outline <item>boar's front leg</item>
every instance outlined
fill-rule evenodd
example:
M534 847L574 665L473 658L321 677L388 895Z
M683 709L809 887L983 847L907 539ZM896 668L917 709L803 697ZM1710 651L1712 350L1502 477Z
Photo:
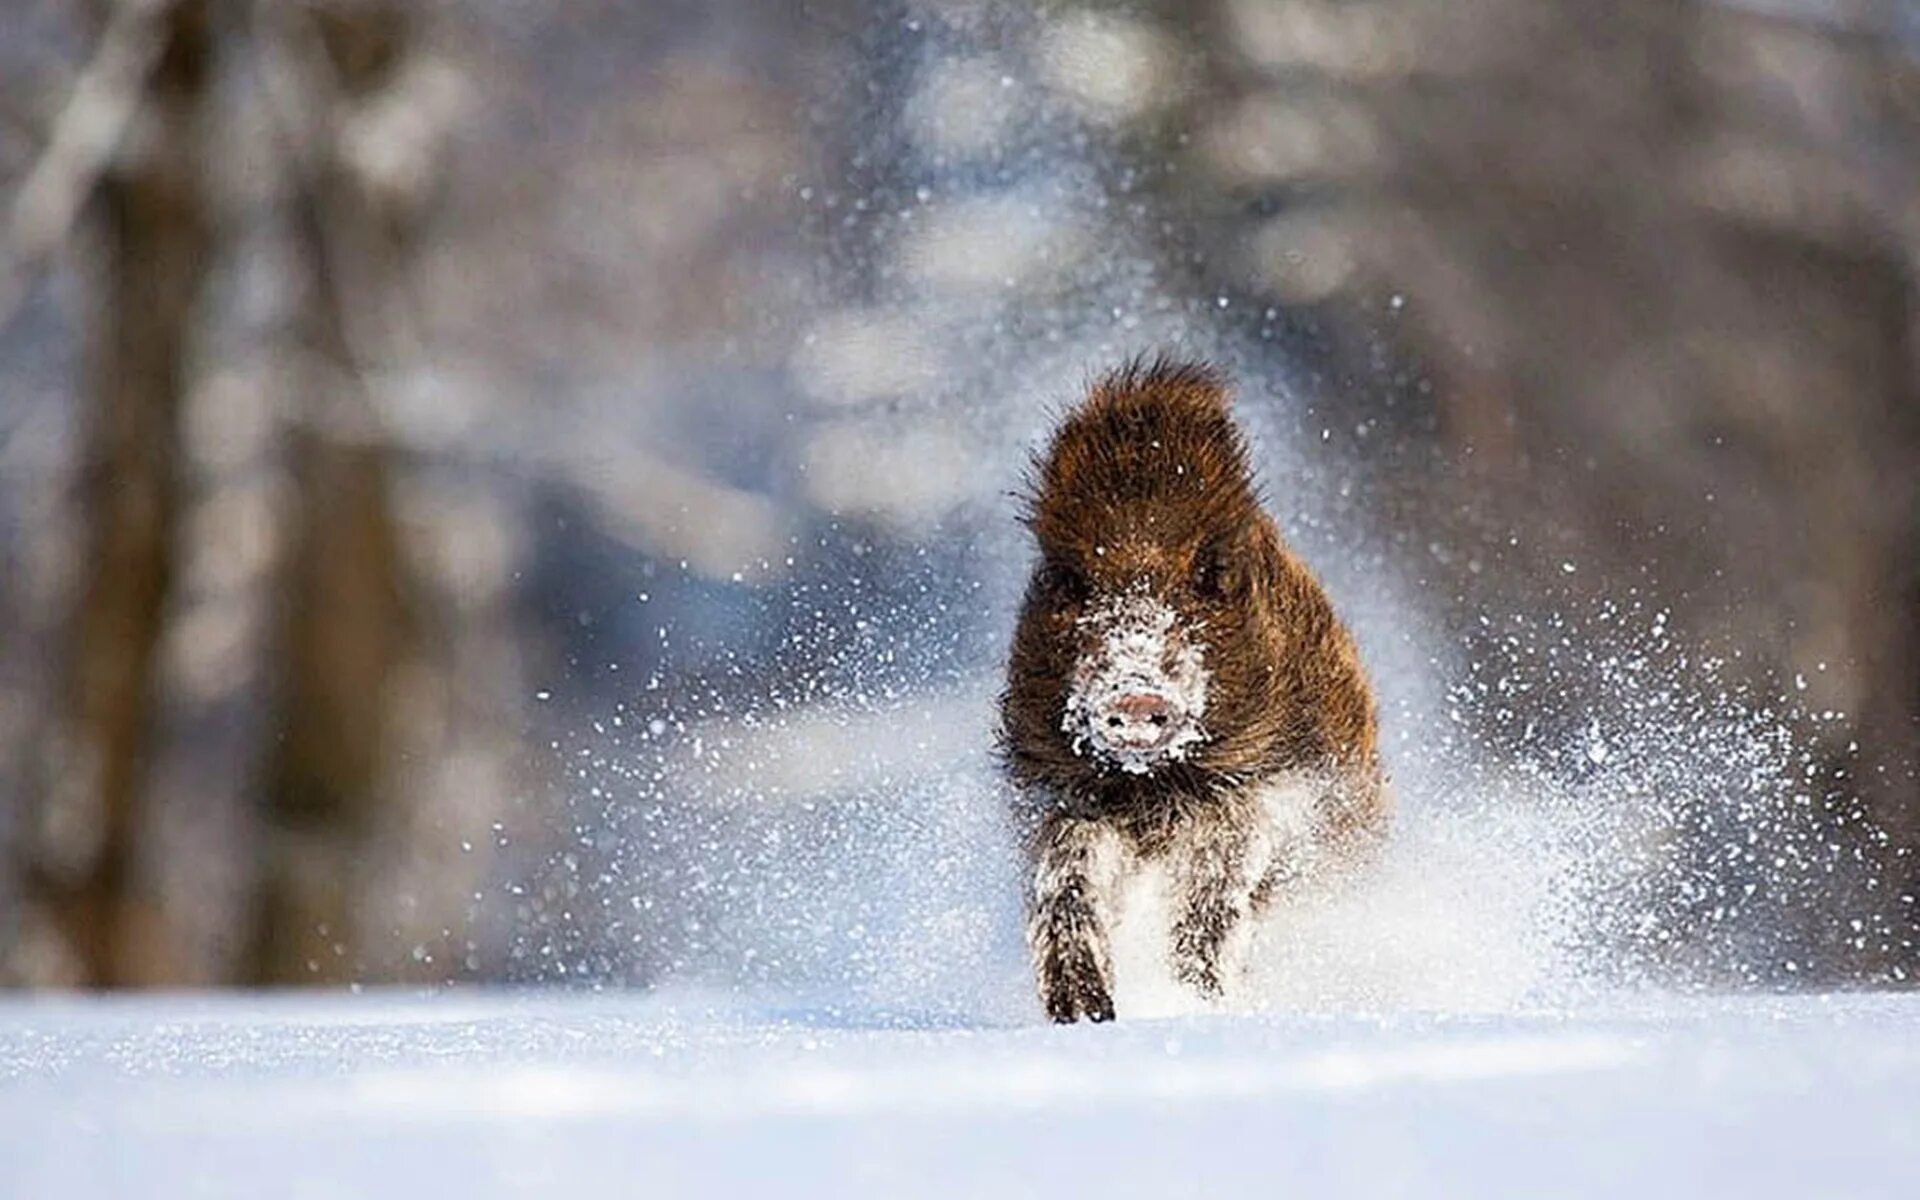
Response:
M1209 1000L1222 999L1244 974L1252 940L1255 891L1272 858L1269 840L1252 829L1225 824L1196 831L1178 850L1172 873L1175 887L1170 958L1175 979Z
M1047 819L1037 839L1027 932L1040 997L1050 1019L1065 1024L1084 1018L1096 1022L1113 1020L1111 955L1109 941L1116 884L1126 851L1117 832L1105 824L1084 818L1057 815Z

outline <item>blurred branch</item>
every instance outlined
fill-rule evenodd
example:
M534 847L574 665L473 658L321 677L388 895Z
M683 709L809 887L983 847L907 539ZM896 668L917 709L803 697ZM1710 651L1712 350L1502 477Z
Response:
M252 8L259 68L275 134L295 181L294 216L316 261L312 278L325 292L339 362L352 372L358 385L357 403L314 414L364 438L387 437L384 380L420 357L422 342L407 295L405 274L390 268L408 260L417 217L441 170L439 150L461 91L450 70L419 46L415 19L404 6L364 3L340 6L273 0L256 0Z
M311 284L323 293L318 311L336 352L330 356L353 377L352 396L323 402L318 415L337 434L350 432L360 440L373 441L380 437L372 407L371 368L390 357L375 348L355 314L363 303L379 304L376 291L361 276L370 257L358 222L340 211L339 89L325 50L311 24L311 14L281 0L258 0L253 7L260 68L275 133L297 187L293 202L300 238L312 260Z
M0 329L10 322L42 265L65 241L88 197L93 193L142 102L142 91L166 44L161 25L176 0L123 0L115 6L90 62L83 70L45 148L15 195L0 246Z

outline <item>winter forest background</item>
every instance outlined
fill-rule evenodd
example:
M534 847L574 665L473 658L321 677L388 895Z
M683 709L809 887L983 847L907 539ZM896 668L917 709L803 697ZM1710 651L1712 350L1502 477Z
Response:
M853 988L923 1005L1019 967L991 756L990 700L1027 553L1013 521L1024 458L1092 369L1165 346L1227 363L1274 508L1356 626L1378 677L1406 847L1374 922L1384 948L1357 973L1384 987L1433 955L1494 991L1576 980L1714 987L1910 984L1920 960L1920 8L1906 0L1198 0L1018 4L980 0L468 0L6 0L0 78L0 980L22 985L126 986L471 980Z

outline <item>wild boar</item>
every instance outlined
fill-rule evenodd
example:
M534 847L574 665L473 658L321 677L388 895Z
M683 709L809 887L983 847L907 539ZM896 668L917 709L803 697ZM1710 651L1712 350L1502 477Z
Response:
M1013 640L1001 710L1001 754L1019 799L1031 862L1027 933L1042 1004L1055 1022L1114 1017L1111 933L1129 879L1146 870L1164 872L1168 902L1168 964L1175 979L1206 999L1227 998L1243 984L1256 915L1297 882L1364 853L1385 829L1389 802L1378 754L1376 706L1355 645L1312 572L1288 549L1255 492L1245 441L1230 414L1226 379L1208 365L1159 359L1133 362L1097 381L1035 462L1026 521L1039 550Z

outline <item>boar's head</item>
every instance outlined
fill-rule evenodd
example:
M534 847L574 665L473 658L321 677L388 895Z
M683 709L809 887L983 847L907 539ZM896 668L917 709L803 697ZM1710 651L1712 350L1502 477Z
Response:
M1300 675L1314 648L1343 637L1314 580L1285 548L1253 489L1244 442L1228 411L1224 379L1209 367L1160 361L1132 364L1099 381L1066 418L1034 468L1027 521L1040 550L1016 632L1002 707L1003 748L1015 778L1076 802L1122 804L1148 795L1203 794L1314 754L1315 733L1299 702L1313 683Z

